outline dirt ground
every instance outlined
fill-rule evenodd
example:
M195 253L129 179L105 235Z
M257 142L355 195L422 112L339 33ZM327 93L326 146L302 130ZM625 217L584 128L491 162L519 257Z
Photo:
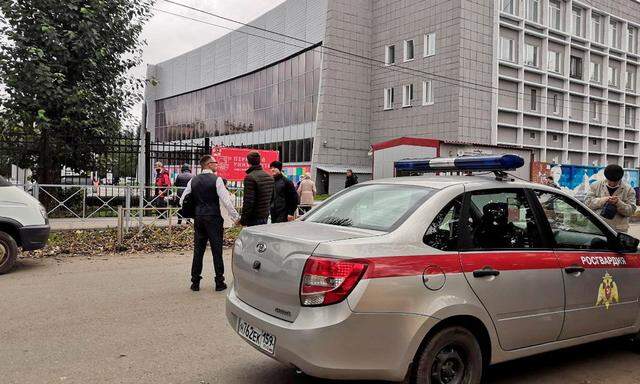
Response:
M211 285L211 258L207 255L205 282L199 294L189 291L190 254L165 254L36 260L22 259L12 273L0 277L0 383L12 383L214 383L237 384L262 383L323 383L328 382L296 375L294 371L258 353L242 341L227 324L224 312L224 294L213 292ZM640 355L629 350L621 340L614 340L537 356L492 367L489 372L488 383L640 384ZM226 260L228 267L230 257L227 251Z

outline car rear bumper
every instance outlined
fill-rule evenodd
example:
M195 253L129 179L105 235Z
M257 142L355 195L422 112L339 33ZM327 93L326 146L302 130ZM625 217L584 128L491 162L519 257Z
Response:
M436 320L423 316L411 314L377 313L355 313L351 311L347 302L321 308L304 308L292 324L262 312L246 304L238 298L234 289L230 289L226 304L226 313L230 325L236 330L239 318L256 327L277 337L273 356L257 348L261 352L283 363L294 366L310 376L328 379L351 379L400 381L404 379L411 361L427 327L434 325Z
M37 226L25 226L20 228L20 238L23 251L30 251L40 249L46 246L48 239L50 231L50 225L39 225Z

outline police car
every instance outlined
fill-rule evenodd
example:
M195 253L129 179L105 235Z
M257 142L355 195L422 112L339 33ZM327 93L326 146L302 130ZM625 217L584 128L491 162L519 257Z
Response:
M487 365L616 336L637 335L640 330L640 259L637 239L623 233L615 233L604 221L574 198L550 187L516 180L504 172L523 166L523 158L513 155L426 160L422 165L429 172L456 171L466 175L407 177L363 183L339 193L299 221L244 229L233 247L234 282L226 303L228 321L238 334L259 351L312 376L331 379L372 379L418 383L479 383Z

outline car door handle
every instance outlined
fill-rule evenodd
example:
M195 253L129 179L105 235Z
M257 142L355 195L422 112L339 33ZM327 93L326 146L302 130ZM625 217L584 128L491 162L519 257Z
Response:
M500 271L496 270L491 267L483 267L485 268L473 271L473 275L476 279L477 278L492 276L498 276L500 273Z
M575 274L585 272L585 268L580 266L571 266L565 268L565 273L570 274Z

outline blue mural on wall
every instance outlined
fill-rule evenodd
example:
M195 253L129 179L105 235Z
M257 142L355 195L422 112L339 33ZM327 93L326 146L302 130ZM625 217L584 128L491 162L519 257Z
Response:
M555 182L565 191L573 194L578 197L586 196L589 189L590 184L596 181L604 180L604 167L585 166L577 165L571 165L549 164L550 168L550 173L553 177ZM625 169L624 180L635 189L640 186L640 171L636 169Z

